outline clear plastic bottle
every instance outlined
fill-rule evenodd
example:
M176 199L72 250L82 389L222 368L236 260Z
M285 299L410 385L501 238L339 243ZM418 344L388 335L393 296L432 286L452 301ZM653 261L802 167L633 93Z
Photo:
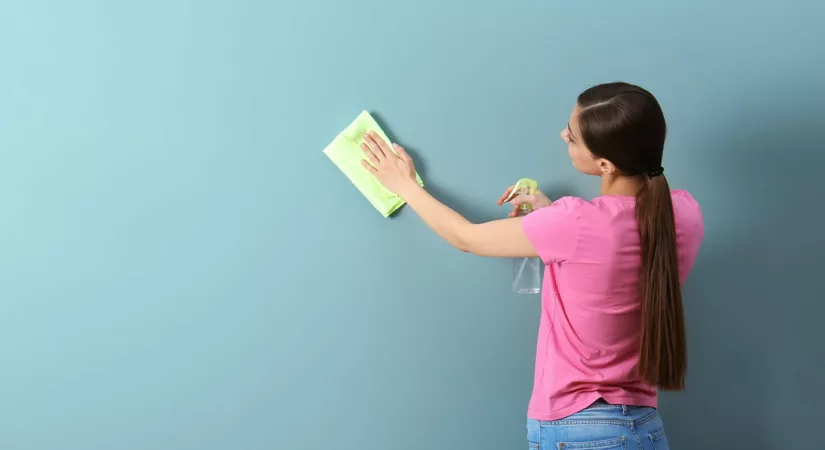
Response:
M521 294L537 294L541 292L542 282L542 263L539 257L516 258L513 263L513 292ZM516 185L510 195L510 198L520 195L534 195L538 186L535 180L525 178L520 180ZM532 205L526 203L519 206L519 215L522 216L526 215L533 211Z

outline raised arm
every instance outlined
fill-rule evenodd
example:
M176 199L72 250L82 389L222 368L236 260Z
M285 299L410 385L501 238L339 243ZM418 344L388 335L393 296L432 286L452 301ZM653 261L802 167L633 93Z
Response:
M366 158L363 162L365 168L371 172L386 188L402 197L430 228L452 245L460 250L482 256L499 257L528 257L537 256L537 252L526 236L521 226L521 218L511 218L479 224L474 224L433 197L416 183L414 163L403 148L394 143L393 149L374 132L365 136L366 143L362 145Z

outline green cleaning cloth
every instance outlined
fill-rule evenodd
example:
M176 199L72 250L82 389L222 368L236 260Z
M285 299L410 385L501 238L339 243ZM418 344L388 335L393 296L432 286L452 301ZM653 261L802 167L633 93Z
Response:
M367 199L386 219L405 204L404 200L387 189L368 171L364 168L361 161L365 158L361 145L364 141L363 135L370 131L374 131L389 144L392 143L367 111L362 111L358 117L333 140L323 151ZM423 188L423 180L416 174L417 181Z

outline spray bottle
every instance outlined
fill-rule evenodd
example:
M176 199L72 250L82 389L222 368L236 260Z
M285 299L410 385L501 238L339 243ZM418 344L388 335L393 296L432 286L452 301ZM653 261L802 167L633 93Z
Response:
M542 279L541 281L542 264L540 258L536 257L516 258L513 263L513 292L521 294L537 294L541 292ZM538 183L534 180L527 178L523 178L517 182L507 199L508 201L519 195L534 195L538 187ZM532 205L528 203L524 203L519 206L518 216L524 216L533 211Z

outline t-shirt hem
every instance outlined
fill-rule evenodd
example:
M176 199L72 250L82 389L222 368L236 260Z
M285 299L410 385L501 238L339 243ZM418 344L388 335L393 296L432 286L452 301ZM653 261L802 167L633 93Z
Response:
M554 421L562 419L582 411L599 399L603 399L610 404L640 406L645 407L658 408L658 402L656 398L621 397L600 395L599 393L595 393L562 409L551 411L545 411L537 409L528 409L528 419L543 421Z

